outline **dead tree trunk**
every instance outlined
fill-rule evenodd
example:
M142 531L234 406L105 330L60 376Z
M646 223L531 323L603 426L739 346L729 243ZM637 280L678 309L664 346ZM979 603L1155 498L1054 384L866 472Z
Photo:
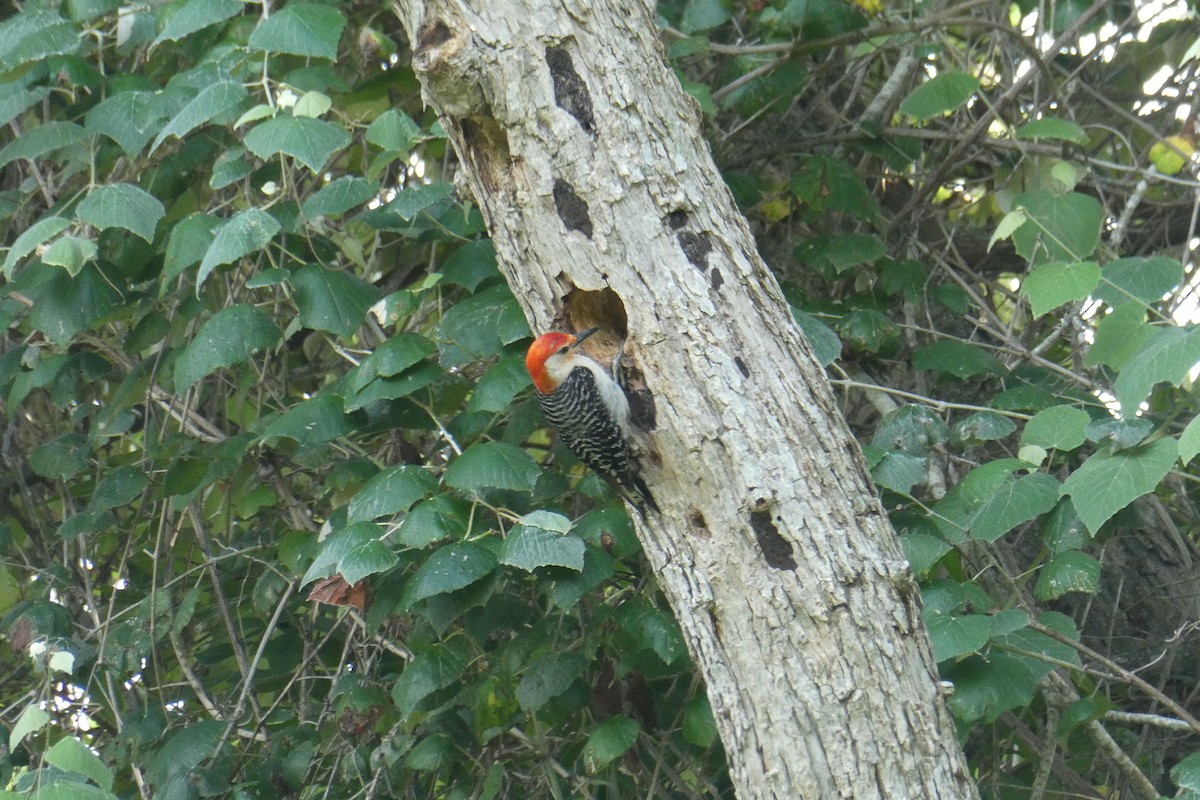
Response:
M642 542L703 675L741 798L970 798L976 795L942 698L927 637L920 624L918 591L836 404L701 137L699 112L664 62L651 6L644 0L396 0L428 103L437 110L462 163L462 175L484 214L505 274L537 331L601 324L613 346L628 334L630 359L645 378L641 418L648 427L646 474L664 513L638 525Z

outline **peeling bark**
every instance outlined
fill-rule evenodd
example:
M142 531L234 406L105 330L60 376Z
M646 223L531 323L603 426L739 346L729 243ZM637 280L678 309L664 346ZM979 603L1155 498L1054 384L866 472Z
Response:
M537 331L602 324L612 348L628 335L628 362L639 375L633 403L653 418L642 450L646 477L664 513L639 522L639 536L703 675L740 798L969 798L977 796L941 695L932 654L921 623L918 590L828 386L708 153L695 104L665 65L651 5L635 0L397 0L396 7L412 39L415 69L463 164L461 177L485 216L505 275Z

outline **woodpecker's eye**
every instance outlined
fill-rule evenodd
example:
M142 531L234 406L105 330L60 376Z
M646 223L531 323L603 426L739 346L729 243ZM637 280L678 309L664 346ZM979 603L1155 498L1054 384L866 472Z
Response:
M563 346L558 352L558 354L565 354L569 351L569 346Z

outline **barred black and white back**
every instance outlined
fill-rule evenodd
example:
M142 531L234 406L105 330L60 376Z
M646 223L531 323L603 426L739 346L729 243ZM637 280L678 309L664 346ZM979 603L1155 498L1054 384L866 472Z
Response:
M644 482L634 468L628 445L629 427L628 404L623 394L618 402L602 403L596 402L605 384L598 385L591 369L582 365L574 367L553 393L537 393L539 403L547 420L570 450L586 465L602 476L622 494L640 507L644 504L658 512L658 507ZM609 409L610 404L616 412L616 419Z

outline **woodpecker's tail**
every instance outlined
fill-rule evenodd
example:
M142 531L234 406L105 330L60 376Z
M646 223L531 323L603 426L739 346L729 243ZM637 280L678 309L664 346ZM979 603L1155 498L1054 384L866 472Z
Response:
M639 511L644 519L646 507L652 510L657 514L661 514L661 510L654 499L652 494L641 476L635 473L629 476L632 486L626 486L623 493L626 497Z

